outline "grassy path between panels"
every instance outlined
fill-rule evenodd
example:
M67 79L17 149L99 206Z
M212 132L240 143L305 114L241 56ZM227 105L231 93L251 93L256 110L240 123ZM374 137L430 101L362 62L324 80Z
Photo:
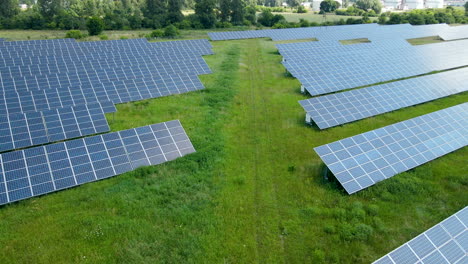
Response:
M468 101L468 92L321 131L304 125L304 113L297 101L308 97L299 93L299 81L284 76L284 68L272 41L261 39L213 42L215 55L204 57L214 73L200 77L207 89L196 92L119 105L117 114L108 116L112 130L116 131L176 119L180 120L197 150L194 154L162 165L145 168L106 180L0 207L0 263L270 263L370 263L468 204L467 147L350 196L346 194L335 184L322 180L322 162L314 152L313 147Z

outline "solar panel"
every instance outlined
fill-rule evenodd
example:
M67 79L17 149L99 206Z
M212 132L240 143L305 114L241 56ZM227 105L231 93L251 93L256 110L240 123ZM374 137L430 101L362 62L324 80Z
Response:
M346 191L351 194L373 185L378 182L384 180L461 148L468 144L468 103L458 105L371 131L321 146L314 149Z
M439 36L444 40L448 41L452 40L463 39L468 38L468 26L452 26L454 27L450 27L445 31L440 33Z
M0 154L0 204L5 204L59 190L110 177L130 171L142 166L160 164L178 158L195 151L183 128L178 120L122 131L79 139L16 151Z
M468 207L466 207L406 243L374 262L374 264L422 263L422 264L435 263L439 264L444 263L466 263L468 254Z
M104 110L101 104L91 104L65 107L39 112L31 112L23 114L15 114L4 116L0 116L0 152L58 141L101 133L108 132L110 129L106 119Z
M299 102L307 113L306 118L306 122L314 122L320 129L324 129L366 118L372 116L419 104L455 94L467 91L468 73L468 68L461 69L390 83L338 93L317 97L299 101Z

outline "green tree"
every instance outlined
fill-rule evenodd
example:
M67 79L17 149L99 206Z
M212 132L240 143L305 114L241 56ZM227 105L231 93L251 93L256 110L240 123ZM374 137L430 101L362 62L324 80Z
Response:
M366 11L370 9L374 10L378 15L381 11L382 7L380 0L357 0L355 5L358 8Z
M286 0L286 4L287 3L289 7L296 7L300 5L300 1L298 0Z
M89 18L86 25L90 36L98 35L101 34L104 29L104 21L99 17L92 17L90 18Z
M226 22L230 20L231 4L231 0L220 0L219 3L219 12L220 10L219 18L221 21L222 22Z
M19 10L18 4L18 0L1 0L0 3L0 18L10 18L18 14Z
M382 14L379 16L378 23L378 24L382 24L380 25L386 24L387 18L388 17L384 14Z
M239 25L243 24L244 17L245 13L245 8L246 4L245 4L244 0L232 0L231 5L231 22L232 24Z
M408 22L412 25L423 25L425 24L425 20L423 16L421 14L412 12L408 17Z
M205 29L206 28L211 28L215 25L216 19L215 13L214 10L216 4L215 0L196 0L195 7L195 13L199 21Z
M249 21L253 24L255 24L257 20L256 19L256 10L255 6L251 5L250 5L245 8L245 19Z
M468 0L464 5L465 11L465 15L468 16Z
M38 0L37 3L40 12L45 19L51 21L54 17L56 15L61 11L62 7L62 0Z
M167 9L164 1L162 0L146 0L146 4L144 8L144 12L146 19L145 25L148 26L155 28L161 28L165 23L165 18L167 13Z
M179 22L183 20L183 15L181 11L183 0L170 0L168 3L168 7L167 20L170 24Z
M320 6L320 10L324 12L332 12L339 8L340 6L340 5L337 1L331 0L325 0L321 2Z

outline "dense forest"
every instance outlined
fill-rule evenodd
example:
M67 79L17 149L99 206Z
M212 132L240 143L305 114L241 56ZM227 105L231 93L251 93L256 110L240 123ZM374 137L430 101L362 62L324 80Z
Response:
M180 28L213 28L217 22L230 23L234 25L241 25L255 23L255 4L261 4L278 5L278 0L264 0L269 3L260 1L232 0L19 0L0 0L0 27L7 29L11 28L30 29L84 29L88 18L97 17L103 20L106 29L112 30L123 29L156 28L160 28L173 24ZM194 13L184 16L182 10L194 10ZM27 4L27 9L21 10L19 4Z
M147 28L158 29L170 27L181 29L226 28L241 25L265 26L275 28L302 27L324 25L335 25L371 23L370 17L378 17L378 24L392 24L409 23L415 25L442 23L468 23L468 4L465 5L465 10L452 8L415 10L396 13L387 12L380 14L382 8L379 0L367 0L343 1L343 6L333 0L324 0L320 6L320 14L333 13L339 15L356 17L331 21L327 21L320 24L302 19L297 23L287 21L282 15L274 12L281 12L286 10L278 6L284 1L278 0L0 0L0 29L60 29L64 30L81 29L89 29L89 23L94 24L106 30L123 30ZM299 7L301 0L285 0L290 7ZM302 8L297 8L296 13L308 12ZM20 8L20 4L27 5ZM258 11L262 13L257 16Z

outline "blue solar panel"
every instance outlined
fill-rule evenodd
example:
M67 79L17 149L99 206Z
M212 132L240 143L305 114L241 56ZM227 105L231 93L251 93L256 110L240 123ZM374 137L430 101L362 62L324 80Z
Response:
M320 129L324 129L399 109L405 107L411 106L455 94L467 91L468 73L468 68L461 69L390 83L338 93L302 100L299 102L307 113L306 122L314 122Z
M0 155L0 204L4 204L51 192L110 177L133 170L141 166L157 165L194 152L196 152L179 121L177 120L158 124L96 136L89 137L22 150L5 153Z
M361 190L381 181L425 163L468 145L468 103L458 105L371 131L321 146L315 148L316 152L347 192L351 194Z
M108 111L115 110L115 106L106 102L102 104L94 104L65 107L39 112L30 112L23 114L15 114L4 116L0 116L0 139L2 143L0 145L0 152L58 141L68 139L100 133L108 132L110 129L105 116L103 105Z
M374 262L376 264L393 264L406 263L411 264L418 263L427 264L432 263L436 264L445 263L466 263L468 250L468 206L413 239Z

